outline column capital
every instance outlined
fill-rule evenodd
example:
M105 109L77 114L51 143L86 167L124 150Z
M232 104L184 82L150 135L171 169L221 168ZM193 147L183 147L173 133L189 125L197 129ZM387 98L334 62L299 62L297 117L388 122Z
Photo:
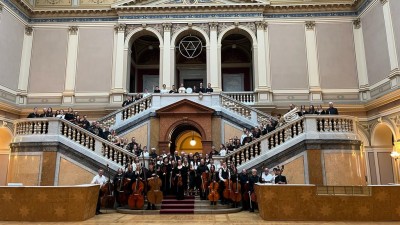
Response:
M306 21L305 24L307 30L314 30L315 26L315 21Z
M263 21L256 21L255 24L257 29L266 29L268 27L268 23Z
M360 29L361 27L361 21L359 17L358 19L354 20L353 19L353 23L354 29Z
M211 22L209 23L210 31L217 31L218 27L218 23L216 22Z
M33 27L31 26L25 26L25 33L27 36L31 36L33 32Z
M172 24L170 23L163 23L162 25L165 33L165 31L166 31L170 32L172 27Z
M125 32L126 26L126 24L120 23L114 26L114 30L118 33L123 32Z
M387 0L380 0L380 2L383 6L384 5L389 1Z
M78 27L76 26L70 26L68 30L69 30L69 34L72 35L77 35L78 29Z

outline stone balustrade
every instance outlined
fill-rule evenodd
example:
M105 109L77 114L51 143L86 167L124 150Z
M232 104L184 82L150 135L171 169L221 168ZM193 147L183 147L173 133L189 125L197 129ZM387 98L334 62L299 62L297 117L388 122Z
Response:
M257 93L255 92L224 92L225 95L242 103L248 105L254 105L257 101Z

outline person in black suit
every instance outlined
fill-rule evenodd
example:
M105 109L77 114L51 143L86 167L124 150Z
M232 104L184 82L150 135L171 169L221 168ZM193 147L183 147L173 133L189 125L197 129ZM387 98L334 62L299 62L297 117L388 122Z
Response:
M281 174L281 172L282 172L280 168L277 168L276 171L277 175L275 177L275 184L287 184L287 181L286 177Z
M38 114L38 108L36 107L34 107L33 112L29 114L27 118L37 118L41 116Z
M159 86L155 86L154 93L161 93L161 89L160 91Z
M206 89L205 90L206 93L212 93L213 91L212 86L211 88L211 83L208 83L208 85Z
M329 102L329 107L326 111L326 114L334 115L338 115L338 111L336 107L335 109L333 106L333 102Z
M198 90L199 91L195 93L205 93L206 89L203 87L203 83L201 82L200 82Z
M124 107L132 103L133 103L132 98L131 96L127 96L127 99L123 102L122 107Z

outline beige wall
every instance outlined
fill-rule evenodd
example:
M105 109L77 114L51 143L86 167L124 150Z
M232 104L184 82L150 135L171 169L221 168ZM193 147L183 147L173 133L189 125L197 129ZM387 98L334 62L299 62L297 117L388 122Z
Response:
M41 155L12 155L10 158L7 180L8 183L21 183L25 186L36 186L40 185L40 173L41 159Z
M268 26L269 31L271 66L271 71L272 89L308 89L307 60L305 38L305 24L272 24Z
M379 167L380 183L381 185L385 185L390 183L394 183L394 179L393 168L392 159L389 152L378 152L377 154Z
M301 156L285 164L284 165L284 175L286 176L288 184L304 184L306 183L305 178L304 158L304 157L305 156Z
M148 150L153 147L157 147L155 146L147 146L148 141L147 143L148 137L148 124L150 123L146 123L138 127L135 127L131 132L124 135L123 137L128 139L129 143L130 142L132 137L135 137L136 142L139 144L141 144L142 147L146 146L148 147Z
M19 73L21 58L23 41L24 33L24 25L19 21L4 8L0 15L0 69L1 73L0 78L0 85L4 86L10 89L16 90L18 86Z
M330 185L336 186L366 185L365 178L365 174L363 169L362 162L360 155L356 152L346 152L334 151L332 152L324 152L323 155L326 182L325 185L332 186Z
M89 184L92 180L93 178L96 174L93 173L80 166L73 163L67 160L68 159L61 158L60 161L59 165L58 182L58 186L66 185L70 185Z
M353 24L349 22L347 23L318 23L316 26L317 37L318 57L321 87L329 89L335 89L358 88L358 82L353 34Z
M390 4L391 10L391 17L393 22L393 26L395 35L396 43L396 47L399 64L400 64L400 13L399 15L400 9L400 1L389 1L388 3Z
M12 135L10 130L9 129L4 127L0 127L0 186L5 185L6 185L7 181L7 177L9 161L10 147L9 148L12 139Z
M239 128L232 125L228 123L224 122L224 140L222 140L224 144L229 141L229 139L233 138L237 136L240 140L240 138L243 133L243 129L239 129ZM219 146L215 146L218 150L219 150Z
M34 28L34 32L31 63L28 92L33 93L41 93L45 92L50 93L60 93L64 91L65 76L66 70L67 45L68 39L68 29L62 29Z
M111 88L113 53L113 45L114 31L112 27L103 28L99 28L79 28L79 41L77 65L76 88L76 92L108 92ZM95 81L95 85L93 85Z
M389 75L390 71L390 63L386 35L383 12L382 5L378 2L362 19L362 25L364 40L368 74L369 84L372 85L382 80Z

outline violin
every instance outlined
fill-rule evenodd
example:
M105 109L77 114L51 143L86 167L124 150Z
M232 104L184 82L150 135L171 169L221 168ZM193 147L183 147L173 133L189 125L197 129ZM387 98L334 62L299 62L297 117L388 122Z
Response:
M129 196L128 201L128 205L130 209L142 209L144 205L144 195L143 197L144 184L142 181L137 178L135 182L132 185L132 194Z

